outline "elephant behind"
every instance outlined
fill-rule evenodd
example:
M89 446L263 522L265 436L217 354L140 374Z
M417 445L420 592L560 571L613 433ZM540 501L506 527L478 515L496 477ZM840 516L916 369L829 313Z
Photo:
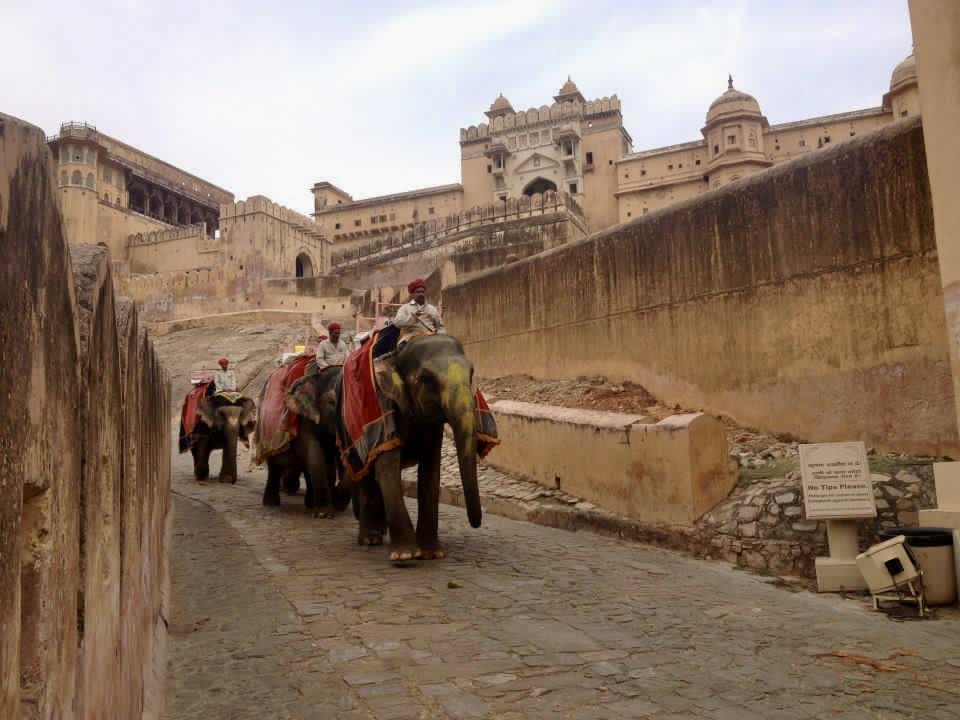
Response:
M191 391L185 400L181 426L180 449L183 453L188 447L193 457L196 480L206 480L209 476L209 460L212 450L222 450L222 463L219 478L220 482L236 483L237 477L237 445L239 441L247 442L256 424L256 405L252 399L236 392L223 392L207 396L204 385ZM190 416L191 407L196 407L195 416Z
M338 455L336 449L334 387L340 383L341 370L339 366L328 367L315 374L304 375L291 380L292 368L280 366L267 380L261 398L261 407L267 410L261 413L257 431L259 463L267 462L268 474L263 496L263 505L280 505L280 484L298 482L301 472L306 482L305 507L316 510L317 515L328 517L345 508L350 499L350 493L338 486ZM273 407L282 402L282 408Z

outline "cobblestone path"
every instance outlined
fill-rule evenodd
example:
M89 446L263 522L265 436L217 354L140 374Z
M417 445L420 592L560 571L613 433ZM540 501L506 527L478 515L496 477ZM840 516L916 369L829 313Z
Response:
M862 602L786 590L723 565L585 533L573 533L486 515L481 530L470 529L460 508L441 508L441 533L451 557L406 568L390 567L382 548L366 549L355 545L356 523L349 513L332 520L314 519L303 512L302 498L285 497L282 509L261 507L263 473L246 471L236 486L193 483L188 455L174 459L175 527L167 718L380 718L620 719L625 718L960 718L960 621L895 622L868 611Z

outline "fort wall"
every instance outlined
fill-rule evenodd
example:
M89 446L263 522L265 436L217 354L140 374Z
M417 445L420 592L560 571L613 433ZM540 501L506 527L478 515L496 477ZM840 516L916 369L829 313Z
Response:
M815 441L862 439L876 448L956 456L958 443L922 129L918 120L908 120L785 164L722 189L576 242L481 275L444 289L445 320L451 332L461 338L482 377L525 372L542 378L600 374L641 383L666 403L728 415L746 425Z
M163 657L169 510L169 383L129 302L114 300L108 251L98 246L68 246L57 198L54 166L41 129L0 114L0 309L6 321L0 325L5 360L0 366L0 433L5 443L0 458L0 614L0 717L44 718L79 717L158 717L160 710Z

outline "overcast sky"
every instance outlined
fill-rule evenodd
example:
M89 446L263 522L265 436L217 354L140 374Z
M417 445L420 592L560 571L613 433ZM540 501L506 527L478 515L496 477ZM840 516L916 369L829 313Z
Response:
M588 99L618 93L635 151L697 138L708 104L725 89L728 71L738 88L754 94L772 123L879 105L894 66L912 50L907 0L814 1L774 0L689 0L579 3L565 0L493 0L480 4L272 1L96 0L92 2L0 0L0 109L55 132L63 120L89 121L101 130L234 192L238 200L257 193L305 213L313 210L309 189L315 181L330 180L357 198L459 181L459 128L486 120L482 113L501 90L518 110L550 102L569 73Z

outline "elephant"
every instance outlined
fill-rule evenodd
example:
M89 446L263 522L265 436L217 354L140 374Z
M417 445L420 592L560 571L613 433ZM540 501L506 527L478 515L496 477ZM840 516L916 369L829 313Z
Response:
M378 359L375 365L378 384L394 420L399 444L380 453L372 462L372 470L360 479L356 495L359 514L358 544L382 545L385 530L389 529L390 541L389 560L394 562L445 557L446 551L438 538L438 514L441 452L445 424L449 424L454 436L465 505L470 525L475 528L481 526L482 514L477 476L478 453L476 403L472 388L473 367L458 339L448 335L424 335L409 340L394 353ZM417 465L417 525L415 530L405 505L401 481L401 468Z
M341 370L340 366L331 366L317 373L304 376L293 383L285 394L285 403L290 411L298 415L298 429L284 449L267 457L268 475L262 501L265 506L280 506L280 488L296 491L302 471L306 482L305 508L314 509L317 516L327 518L344 509L350 502L350 491L337 483L339 458L336 448L335 425L336 421L335 388L340 382Z
M190 449L193 457L196 480L206 480L209 476L209 458L212 450L223 450L221 470L218 478L220 482L235 483L237 479L237 447L238 439L246 442L255 427L256 419L256 406L251 398L234 393L228 394L219 393L202 399L196 411L199 419L190 436Z

